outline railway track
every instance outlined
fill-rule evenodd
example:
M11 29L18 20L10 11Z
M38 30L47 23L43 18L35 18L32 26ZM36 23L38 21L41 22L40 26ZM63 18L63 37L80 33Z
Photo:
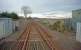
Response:
M47 33L49 32L47 32L39 25L38 24L38 23L33 22L34 27L35 26L37 27L35 27L38 32L43 40L50 49L51 50L55 50L54 44L53 43L50 37L52 36Z
M41 25L35 21L31 21L26 25L27 26L26 29L21 34L18 39L14 42L14 45L12 45L12 47L8 47L8 50L58 50L55 48L53 40L52 40L50 33L48 33L48 31L47 31L41 27ZM3 49L0 50L6 50L6 49L4 49L5 47L3 46ZM5 44L4 44L5 45ZM10 44L11 45L11 44Z

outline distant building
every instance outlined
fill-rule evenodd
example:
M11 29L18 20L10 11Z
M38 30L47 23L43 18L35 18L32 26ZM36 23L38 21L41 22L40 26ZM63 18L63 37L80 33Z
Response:
M79 10L73 10L72 13L72 26L75 31L76 31L77 27L77 22L81 22L81 9L77 9Z
M50 18L32 18L36 21L40 21L39 22L48 24L49 26L49 24L52 25L56 22L59 21L64 21L64 19L60 19Z

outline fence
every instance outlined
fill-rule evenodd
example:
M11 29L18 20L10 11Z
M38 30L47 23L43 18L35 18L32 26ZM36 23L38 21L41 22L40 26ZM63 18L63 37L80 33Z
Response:
M80 24L78 21L77 26L76 38L77 41L81 42L81 22Z
M13 28L12 23L12 19L8 18L0 18L0 39L3 37L5 37L12 33L13 31L12 26Z

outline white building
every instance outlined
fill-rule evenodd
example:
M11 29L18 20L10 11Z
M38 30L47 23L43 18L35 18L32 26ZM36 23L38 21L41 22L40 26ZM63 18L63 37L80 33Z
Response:
M78 21L77 26L76 38L77 41L81 42L81 23L79 22Z
M9 35L13 32L13 26L12 19L10 18L0 18L0 39Z
M74 30L75 32L77 28L77 22L81 22L81 9L77 9L79 10L73 10L72 13L72 26Z

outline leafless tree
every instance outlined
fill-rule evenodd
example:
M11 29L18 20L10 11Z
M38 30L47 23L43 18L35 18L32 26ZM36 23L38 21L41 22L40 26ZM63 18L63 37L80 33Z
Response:
M30 8L31 7L25 6L24 5L21 9L26 19L27 15L27 14L31 14L32 12Z

